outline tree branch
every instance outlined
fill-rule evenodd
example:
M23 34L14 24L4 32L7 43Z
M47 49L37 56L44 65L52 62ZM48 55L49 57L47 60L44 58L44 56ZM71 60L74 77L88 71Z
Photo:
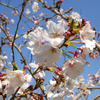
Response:
M57 15L59 15L60 16L68 22L69 20L69 16L65 16L59 12L55 9L49 9L49 7L42 1L44 0L38 0L43 4L41 5L45 5L43 6L48 9L49 10L50 10Z

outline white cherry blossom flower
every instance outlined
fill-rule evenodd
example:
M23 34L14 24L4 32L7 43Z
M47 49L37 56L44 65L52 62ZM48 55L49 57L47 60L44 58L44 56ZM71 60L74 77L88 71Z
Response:
M51 92L50 91L47 95L48 98L51 98L54 94Z
M63 9L61 7L60 12L62 15L63 13ZM62 19L61 16L59 16L58 14L57 19L61 19L60 20Z
M54 100L63 100L63 94L61 93L57 93L55 94L51 92L50 91L47 95L48 98L52 98Z
M39 16L43 16L44 15L42 11Z
M91 29L90 23L88 21L87 23L82 29L81 31L80 29L80 36L81 40L85 43L86 41L84 40L88 40L92 41L95 35L95 31Z
M57 93L53 95L50 95L53 97L50 97L54 100L63 100L63 94L61 93Z
M92 52L92 50L91 49L86 47L86 45L82 45L84 46L79 47L83 49L82 53L81 51L81 55L86 61L86 58L87 60L86 55Z
M26 9L25 13L27 16L30 12L30 9Z
M59 23L63 22L65 28L66 27L67 27L68 24L67 23L64 19L60 19L59 21L58 19L58 23Z
M32 80L32 76L28 74L25 75L25 79L27 82L31 82Z
M5 93L7 93L10 94L8 93L14 94L15 90L15 86L14 88L11 84L7 84L5 88Z
M67 89L68 87L68 90L73 90L76 84L75 80L72 79L68 77L66 79L65 85Z
M23 36L26 40L27 38L27 34L24 34Z
M7 79L9 80L7 81L10 81L11 85L10 83L11 87L22 86L23 85L25 81L25 77L23 73L24 72L20 70L16 70L16 71L11 72L13 73L8 73L8 75L9 75ZM13 82L13 83L12 84L12 82Z
M17 14L18 16L18 11L16 10L17 11L12 11L12 14L16 16Z
M78 74L82 73L84 70L84 68L85 60L80 57L76 58L72 60L68 60L63 66L62 69L64 74L65 74L69 77L73 79L75 79L76 78ZM72 73L73 73L73 74L72 75Z
M72 12L71 17L76 20L78 21L82 21L83 20L79 18L81 17L79 13L75 12Z
M11 20L11 24L14 24L14 20L12 18Z
M34 2L34 4L32 6L33 13L36 13L38 11L39 7L37 2Z
M67 88L62 88L62 93L63 91L64 96L66 96L72 92L72 90L70 90Z
M50 88L56 84L56 81L54 80L50 80L48 86L48 88ZM52 91L54 88L54 87L50 90Z
M85 40L86 48L89 48L92 52L93 50L94 47L95 49L95 40L89 41L91 40Z
M85 89L84 94L88 95L92 92L90 90L86 90Z
M47 43L48 44L43 44L45 45L41 46L40 52L41 51L39 55L37 56L36 54L36 63L40 63L39 64L42 62L43 63L50 61L49 62L53 63L57 62L60 58L61 54L61 50L60 49L56 47L52 47L51 45Z
M42 40L42 31L39 31L35 30L34 32L30 32L28 36L28 37L30 40L31 41L27 43L27 48L30 49L32 54L35 55L36 51L37 53L39 48L40 48ZM36 32L37 32L37 33L36 34Z
M49 84L52 85L56 84L56 81L50 80Z
M64 36L63 35L65 31L64 27L64 23L62 22L61 22L58 24L57 24L50 20L50 21L47 22L47 27L49 31L46 31L45 29L43 36L44 40L51 42L49 43L53 45L51 46L55 46L58 45L64 40Z

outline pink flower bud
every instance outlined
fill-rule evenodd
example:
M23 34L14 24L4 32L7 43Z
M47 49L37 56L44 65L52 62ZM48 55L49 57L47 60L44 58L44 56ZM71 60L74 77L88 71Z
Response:
M88 74L88 77L91 77L91 74Z
M68 31L67 34L68 35L72 34Z
M62 71L62 67L58 67L56 68L60 71Z
M27 69L29 67L26 65L25 64L24 69Z
M3 16L3 13L1 13L1 16Z
M48 9L52 9L52 6L49 6Z
M35 95L32 97L36 99L37 95Z
M65 32L64 36L66 37L67 35Z
M45 18L46 23L48 20L48 18Z
M86 20L84 17L82 20L83 23L87 21Z
M71 54L75 54L75 52L71 51Z
M45 78L42 78L43 81L45 81Z
M6 43L10 46L12 46L12 42L10 42Z
M81 47L77 48L82 51L81 52L85 51L84 50L84 48L79 48Z
M9 17L5 17L6 21L8 18Z
M7 22L10 23L10 21Z
M62 3L63 1L64 0L61 0L57 1L57 3Z
M23 70L23 74L25 75L26 74Z
M70 26L70 22L69 23L68 21L67 26Z
M34 24L38 25L39 24L39 20L35 20L37 21L34 21Z
M6 73L0 73L0 77L2 77L6 75Z

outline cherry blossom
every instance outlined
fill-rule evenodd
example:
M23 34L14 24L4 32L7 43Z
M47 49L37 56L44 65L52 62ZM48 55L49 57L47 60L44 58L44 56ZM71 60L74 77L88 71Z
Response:
M30 12L30 9L26 9L25 13L27 16Z
M57 62L60 58L61 54L62 53L60 49L56 47L52 47L51 45L47 43L48 44L43 44L45 45L41 46L40 52L41 51L39 55L36 55L36 64L37 62L39 63L43 62L41 63L45 62L44 63L49 61L49 62L53 63Z
M10 82L11 87L22 86L23 85L25 81L25 78L23 72L24 71L18 70L14 71L13 72L9 74L8 78L7 78ZM14 83L11 83L12 82Z
M36 2L34 2L32 6L33 13L36 13L39 8L38 3Z
M53 45L51 46L55 46L58 45L64 40L64 36L63 35L65 31L64 27L64 23L62 22L61 22L58 24L57 24L50 20L50 21L47 22L47 27L49 31L44 31L44 32L43 36L44 40L51 42L49 43Z
M88 40L93 41L93 39L95 35L95 31L91 29L90 23L88 21L86 24L82 29L81 31L80 29L80 36L81 40L85 43L87 39Z
M14 20L12 18L11 20L11 24L14 24Z
M76 58L72 60L69 60L64 64L62 69L64 73L64 74L68 75L68 77L75 79L76 78L78 74L82 73L84 70L84 68L85 60L80 57ZM73 74L72 75L72 73L73 73Z
M82 21L83 20L79 18L81 17L79 13L75 12L72 12L71 17L76 20L78 21Z
M48 95L48 97L52 98L54 100L63 100L63 97L62 99L63 94L59 93L54 94L49 92Z
M68 88L68 90L73 90L76 84L75 80L71 79L72 78L67 77L65 84L66 88Z
M40 48L42 40L42 30L40 31L36 31L38 30L37 28L34 32L30 32L28 36L28 37L30 40L31 41L27 43L27 48L31 50L31 52L33 55L37 52L38 52L39 47Z
M89 79L87 81L81 76L77 76L84 72L84 66L91 63L86 61L88 59L87 55L88 53L90 58L99 59L98 52L100 53L99 37L100 33L96 39L96 32L97 32L95 28L91 29L90 22L84 18L80 19L81 15L77 12L72 11L72 7L68 9L63 9L61 5L63 2L63 0L59 0L50 4L46 1L42 0L34 0L36 1L29 0L25 0L19 5L13 6L8 4L12 2L4 3L0 2L0 5L6 6L15 11L12 11L12 15L15 15L13 20L10 15L4 12L0 13L0 30L1 34L0 43L0 71L1 69L0 76L0 99L6 99L15 100L19 99L36 100L42 100L45 98L46 100L49 98L53 100L63 100L67 98L74 100L80 99L81 96L84 95L84 97L88 95L92 92L91 90L95 89L97 85L100 85L100 70L95 74L88 74ZM6 56L9 55L2 51L8 51L5 49L8 45L12 53L12 58ZM30 53L29 51L28 56L32 58L27 58L27 51L24 52L25 46L32 52ZM17 58L17 60L15 56L19 53L22 57ZM46 9L52 12L50 17L49 12L45 12L46 10L41 9ZM9 64L10 61L7 58L11 59L12 64ZM12 30L12 27L15 27L15 32ZM76 89L80 90L75 94ZM48 72L52 76L49 78ZM49 81L45 81L46 76ZM19 40L24 38L21 43ZM59 64L60 59L63 63ZM36 12L40 9L41 11L38 13ZM75 49L70 48L71 45ZM77 52L77 48L81 53ZM17 54L15 49L19 52ZM80 44L81 45L77 45L77 43ZM20 61L20 66L18 65ZM31 5L32 9L30 9ZM64 56L64 60L62 59Z

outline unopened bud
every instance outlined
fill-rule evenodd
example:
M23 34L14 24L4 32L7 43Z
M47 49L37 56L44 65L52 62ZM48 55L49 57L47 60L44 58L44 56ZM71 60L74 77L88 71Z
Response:
M6 43L10 46L12 46L12 42L10 42Z
M29 67L26 65L25 64L24 69L27 69Z
M91 77L91 74L88 74L88 77Z
M52 6L49 6L48 9L52 9Z

